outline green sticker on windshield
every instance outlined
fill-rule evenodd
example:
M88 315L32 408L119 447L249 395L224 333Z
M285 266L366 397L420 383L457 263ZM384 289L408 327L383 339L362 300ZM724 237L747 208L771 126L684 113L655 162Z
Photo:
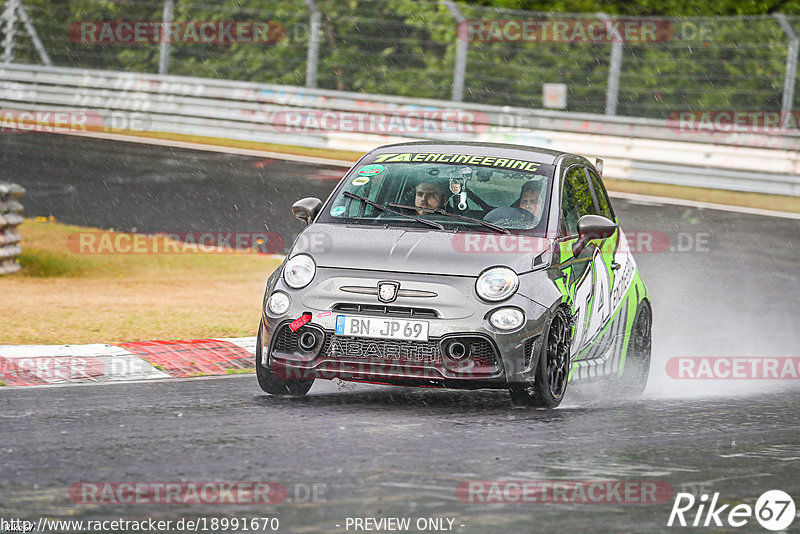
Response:
M332 208L330 212L332 216L338 216L336 217L343 215L347 209L343 206L338 206L333 208Z
M375 176L383 172L386 168L382 165L376 164L370 164L372 165L367 165L363 167L356 173L360 176Z

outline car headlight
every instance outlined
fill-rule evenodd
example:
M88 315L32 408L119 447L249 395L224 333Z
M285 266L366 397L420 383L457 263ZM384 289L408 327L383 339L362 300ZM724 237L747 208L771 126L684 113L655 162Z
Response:
M513 330L519 328L522 324L525 318L524 314L521 309L508 307L509 308L501 308L493 312L490 316L490 321L493 326L501 330Z
M479 297L487 301L495 302L504 300L512 296L516 291L519 284L519 280L517 274L509 268L505 267L497 267L489 269L481 274L476 283L476 291Z
M284 279L287 285L294 289L299 289L305 287L311 282L315 275L316 270L316 266L312 258L305 254L299 254L288 260L284 268Z
M283 315L289 309L291 301L289 296L285 293L277 291L269 297L267 305L268 311L271 315L278 316Z

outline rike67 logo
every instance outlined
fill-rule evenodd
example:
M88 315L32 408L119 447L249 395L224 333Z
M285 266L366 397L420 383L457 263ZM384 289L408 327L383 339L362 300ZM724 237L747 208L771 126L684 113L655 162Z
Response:
M765 529L772 531L784 531L793 523L796 512L795 504L791 496L780 490L770 490L761 495L754 506L742 503L733 505L720 502L720 495L717 491L709 498L709 494L701 494L698 499L692 493L677 493L668 521L666 526L699 527L721 527L726 526L738 528L749 524L753 518Z

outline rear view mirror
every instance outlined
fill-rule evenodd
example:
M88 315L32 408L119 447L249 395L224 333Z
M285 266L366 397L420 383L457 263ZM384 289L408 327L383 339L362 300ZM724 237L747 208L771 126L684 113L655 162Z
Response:
M294 217L306 223L309 226L319 212L323 204L320 199L313 197L309 197L300 200L294 203L291 209Z
M596 215L583 215L578 222L577 227L579 238L577 242L573 245L573 254L576 256L580 254L591 240L600 239L604 239L612 236L617 229L616 223L602 216Z

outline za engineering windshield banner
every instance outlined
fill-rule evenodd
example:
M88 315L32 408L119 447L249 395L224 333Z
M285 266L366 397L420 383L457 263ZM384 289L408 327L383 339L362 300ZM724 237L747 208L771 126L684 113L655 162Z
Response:
M551 175L554 169L552 165L510 158L502 158L494 156L444 153L390 153L377 155L371 163L440 163L470 165L529 172L540 174L547 174Z

